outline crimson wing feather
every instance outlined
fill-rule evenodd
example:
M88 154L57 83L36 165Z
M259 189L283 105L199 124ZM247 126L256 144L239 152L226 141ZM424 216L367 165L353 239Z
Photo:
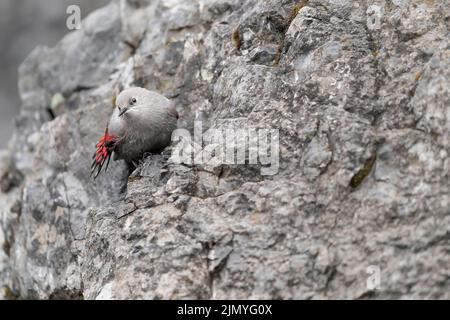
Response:
M103 167L105 166L105 173L108 168L110 161L112 153L114 150L114 144L116 140L115 136L109 134L108 128L106 128L105 132L98 142L96 146L96 151L93 156L93 161L91 167L91 178L93 175L94 181L101 172ZM106 162L106 167L105 165Z

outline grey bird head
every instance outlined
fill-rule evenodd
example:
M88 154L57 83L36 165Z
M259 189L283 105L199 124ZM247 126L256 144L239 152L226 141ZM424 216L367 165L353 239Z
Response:
M121 117L130 111L139 109L139 107L145 105L147 102L148 90L141 88L136 87L123 90L119 95L116 100L116 105L119 111L118 117Z

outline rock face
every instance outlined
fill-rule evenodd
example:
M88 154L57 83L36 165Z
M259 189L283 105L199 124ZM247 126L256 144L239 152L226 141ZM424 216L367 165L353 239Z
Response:
M19 69L22 108L8 152L1 153L0 236L0 298L162 299L191 298L196 299L419 298L450 298L450 56L449 35L450 5L447 1L217 0L186 1L182 0L121 0L95 12L84 21L82 29L66 36L55 48L38 47ZM202 120L205 129L262 128L279 130L279 167L275 175L262 175L262 165L203 164L174 162L174 153L196 147L191 143L175 143L160 155L149 155L129 177L124 163L116 162L95 182L89 178L91 152L113 108L116 93L134 84L160 92L175 101L181 118L180 126L192 129L194 120Z
M66 24L66 10L68 6L76 4L80 6L83 16L90 12L107 4L109 0L48 0L32 1L1 0L0 5L0 43L5 44L0 47L0 69L2 73L0 80L0 103L1 107L0 126L0 149L5 148L14 128L13 118L17 115L19 110L18 106L20 102L17 90L17 69L30 51L38 44L54 45L67 31Z

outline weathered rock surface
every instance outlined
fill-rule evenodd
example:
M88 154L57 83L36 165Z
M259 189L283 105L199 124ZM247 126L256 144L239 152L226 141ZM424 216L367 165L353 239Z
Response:
M55 45L68 30L66 26L66 11L69 6L75 4L80 6L83 16L107 4L109 0L51 0L29 1L1 0L0 5L0 43L5 44L0 47L0 69L2 73L0 80L0 137L0 149L5 148L12 135L14 124L13 118L18 114L20 101L17 86L17 68L34 48L38 45Z
M67 35L55 48L37 48L20 67L21 112L9 150L1 155L0 238L0 298L164 299L185 298L219 299L392 298L450 298L450 55L449 36L450 4L445 1L304 1L280 0L124 1L116 1L86 18L82 30ZM205 128L263 128L279 130L280 161L277 175L262 175L260 165L180 164L174 160L174 152L193 146L180 143L169 148L161 155L149 155L126 181L127 167L118 161L94 183L89 177L91 151L108 118L117 92L130 85L139 85L158 91L175 100L181 118L180 125L191 129L194 119L203 120ZM376 291L366 286L372 265L380 270L380 283Z

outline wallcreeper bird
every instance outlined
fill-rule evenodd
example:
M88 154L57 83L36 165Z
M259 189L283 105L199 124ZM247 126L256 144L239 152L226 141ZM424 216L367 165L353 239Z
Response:
M106 163L105 171L107 170L112 154L114 153L113 160L124 159L129 165L133 165L141 159L145 153L155 153L161 151L170 144L172 132L176 129L178 117L178 114L172 102L165 97L159 94L143 88L136 87L123 90L116 99L116 106L103 135L96 146L96 151L93 157L93 162L91 168L91 176L97 177Z

